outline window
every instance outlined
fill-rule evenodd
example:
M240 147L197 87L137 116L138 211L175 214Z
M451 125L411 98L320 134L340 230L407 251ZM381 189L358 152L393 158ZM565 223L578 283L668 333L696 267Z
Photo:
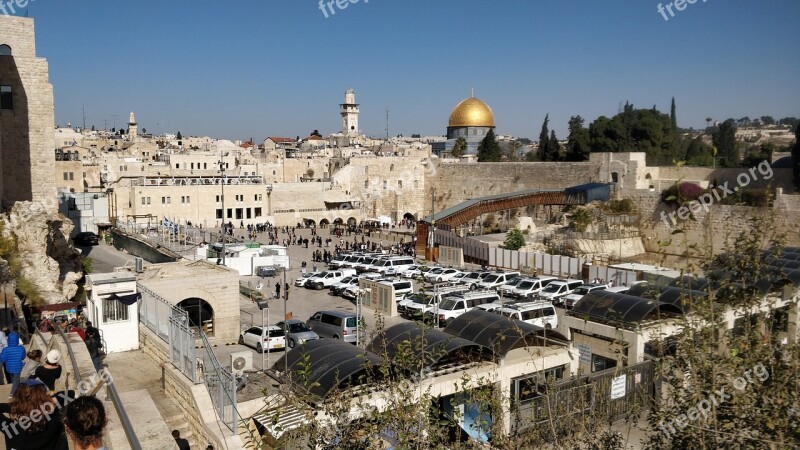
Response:
M221 209L216 209L216 218L219 219L223 219L223 210Z
M243 219L243 208L236 208L236 219L239 220Z
M142 205L146 205L146 197L141 197L141 203Z
M398 189L402 189L403 185L402 187L402 180L398 180Z
M388 187L388 183L385 179L383 182L383 189L386 189Z
M11 48L7 45L3 44L4 45L0 45L0 56L12 56L12 52Z
M180 169L180 164L178 163L176 163L176 169Z
M146 197L147 203L146 201L147 205L149 205L151 204L151 197Z
M369 182L370 181L366 180L364 182L364 188L368 188L369 186Z
M262 194L258 194L254 196L255 201L262 201Z
M64 180L67 181L74 180L74 173L72 172L64 172L63 175Z
M189 204L190 202L190 197L188 196L181 196L181 203L184 204Z
M203 163L203 169L207 169L207 163Z
M607 358L597 355L593 354L591 362L592 373L597 372L616 367L617 365L617 361L613 359Z
M245 214L246 212L246 217L247 219L251 219L252 218L251 213L251 208L246 208Z
M194 167L194 163L191 163L190 166L190 167L193 171Z
M103 299L103 323L107 323L117 321L129 321L128 306L117 300Z
M171 197L167 196L168 197L162 197L162 204L171 204Z
M227 208L226 214L228 219L231 219L233 214L233 209L231 208Z
M261 217L262 217L262 208L258 207L254 208L254 215L256 218Z
M216 197L216 202L219 203L221 199L221 197L222 196L218 195Z
M0 88L0 109L7 110L13 110L13 98L12 87L8 85L2 85Z

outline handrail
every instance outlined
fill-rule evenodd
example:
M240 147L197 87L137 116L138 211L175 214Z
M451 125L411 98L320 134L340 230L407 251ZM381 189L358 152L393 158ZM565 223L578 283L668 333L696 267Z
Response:
M74 377L75 379L75 387L79 386L81 382L81 378L78 365L73 351L66 335L60 327L56 325L55 329L61 337L65 344L70 358L72 363Z
M113 381L106 384L107 390L107 395L110 399L116 410L131 449L134 450L142 450L142 447L135 432L114 384ZM110 372L108 372L108 368L106 368L107 374L110 376ZM108 377L112 379L113 377Z

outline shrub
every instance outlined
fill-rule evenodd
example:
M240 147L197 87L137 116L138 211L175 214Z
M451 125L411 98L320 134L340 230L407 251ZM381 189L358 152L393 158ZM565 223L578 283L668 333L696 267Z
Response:
M609 210L614 213L629 213L633 211L633 202L629 199L623 199L621 200L611 200L608 205Z
M682 205L691 200L696 200L707 191L697 184L684 182L685 183L677 183L664 190L661 195L661 201L668 204L678 205Z

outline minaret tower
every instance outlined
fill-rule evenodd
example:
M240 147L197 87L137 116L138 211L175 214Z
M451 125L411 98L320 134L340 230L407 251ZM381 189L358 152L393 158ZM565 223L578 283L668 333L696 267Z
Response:
M360 131L358 123L359 107L355 99L355 91L351 88L346 89L344 103L340 105L340 113L342 117L343 125L342 133L346 136L358 136Z
M128 132L127 132L129 140L133 143L136 139L138 134L138 127L136 122L134 113L131 111L128 124Z

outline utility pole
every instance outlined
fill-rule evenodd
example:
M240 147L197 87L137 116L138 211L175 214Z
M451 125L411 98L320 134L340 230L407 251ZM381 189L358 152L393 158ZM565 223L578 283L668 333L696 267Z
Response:
M226 182L225 177L225 166L223 153L221 150L220 155L219 165L221 174L221 197L222 219L222 264L226 266L226 239L227 241L225 222L225 217L226 213L224 199L224 187Z
M118 116L119 115L112 115L113 121L113 125L114 125L113 127L116 133L117 130L116 129L116 120Z
M86 120L85 109L85 105L82 105L82 115L83 121L82 126L82 130L85 130L86 128Z

